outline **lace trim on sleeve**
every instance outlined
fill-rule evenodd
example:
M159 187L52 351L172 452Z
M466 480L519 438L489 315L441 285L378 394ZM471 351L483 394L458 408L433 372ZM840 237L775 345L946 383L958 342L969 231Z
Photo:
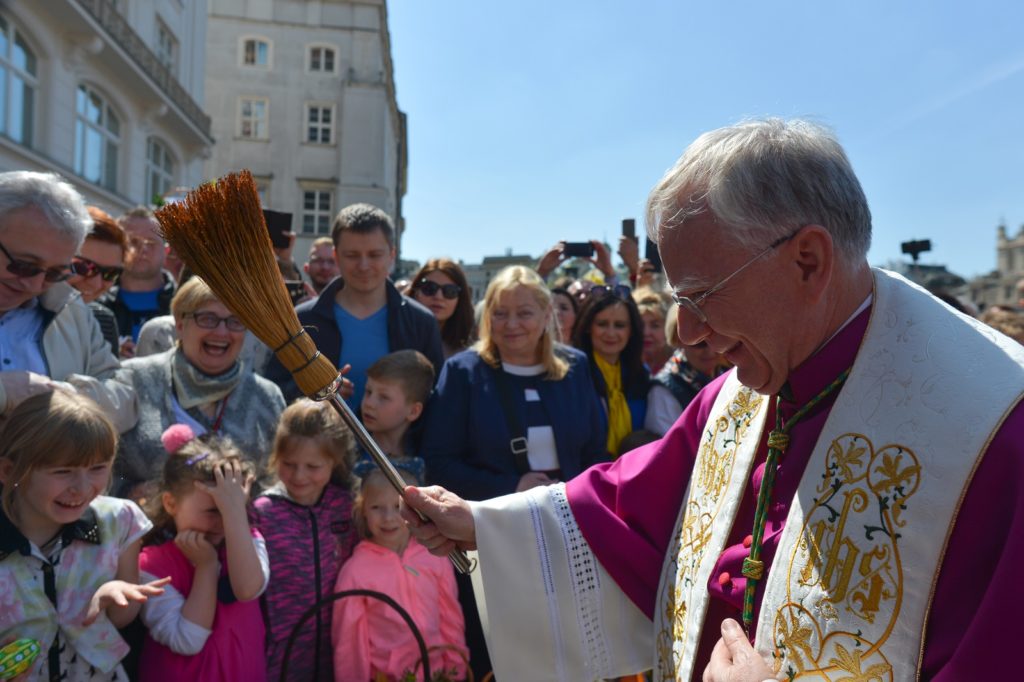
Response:
M604 676L611 667L608 645L601 614L600 592L601 588L597 561L583 537L570 508L565 492L564 483L548 487L559 522L572 578L572 585L579 628L582 635L586 660L592 663L596 675Z

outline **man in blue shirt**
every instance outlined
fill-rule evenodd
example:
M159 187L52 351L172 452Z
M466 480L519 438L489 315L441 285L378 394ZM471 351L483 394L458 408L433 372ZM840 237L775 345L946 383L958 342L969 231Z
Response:
M27 397L59 388L86 394L101 406L121 433L135 424L135 391L112 378L119 366L91 310L82 302L80 294L64 281L71 275L70 264L93 223L77 190L55 174L20 171L0 173L0 416L9 412Z
M298 317L322 352L340 367L351 366L345 377L353 383L353 393L346 398L354 410L359 406L366 381L366 369L381 356L393 351L405 349L418 350L428 358L439 372L443 357L438 323L429 309L399 293L388 278L396 257L394 229L390 216L379 208L360 202L344 208L335 219L332 232L335 256L340 273L314 300L301 304L297 309ZM267 369L267 376L279 384L288 401L300 395L290 375L275 358Z
M122 356L131 358L142 325L151 318L170 314L170 302L175 292L175 283L170 274L164 271L166 252L159 225L152 212L144 207L137 207L119 218L118 223L125 231L129 246L126 256L125 268L117 285L111 288L99 301L114 312L119 328L123 334L131 334L131 341L122 344Z

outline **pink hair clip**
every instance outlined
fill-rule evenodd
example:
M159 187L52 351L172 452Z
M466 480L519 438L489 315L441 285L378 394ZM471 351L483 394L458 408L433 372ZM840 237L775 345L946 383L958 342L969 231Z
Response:
M161 436L161 441L165 449L169 454L173 454L180 450L183 446L195 438L195 434L191 428L185 424L174 424L167 428ZM192 464L191 460L188 464Z

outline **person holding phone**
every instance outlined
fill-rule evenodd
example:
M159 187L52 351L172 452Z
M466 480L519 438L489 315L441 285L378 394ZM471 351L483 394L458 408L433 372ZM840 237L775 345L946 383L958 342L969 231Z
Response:
M600 240L591 240L587 242L569 242L562 240L550 248L540 259L535 269L545 280L551 273L564 262L572 258L579 258L592 264L603 276L606 284L613 285L618 284L618 276L612 264L609 250Z
M894 273L870 267L871 210L848 157L833 132L810 120L751 120L700 135L652 191L647 210L679 311L676 328L681 342L722 352L736 367L703 388L662 439L565 483L471 505L440 488L405 489L405 501L431 520L405 514L415 536L434 551L478 549L476 583L486 610L497 680L534 680L555 669L562 679L609 678L655 667L655 679L760 682L768 679L1017 680L1019 628L1012 624L1024 605L1019 568L1024 557L1024 475L1024 349Z

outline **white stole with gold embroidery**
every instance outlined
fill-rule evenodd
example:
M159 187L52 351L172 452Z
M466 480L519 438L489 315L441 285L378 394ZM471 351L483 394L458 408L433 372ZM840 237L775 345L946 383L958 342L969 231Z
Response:
M875 300L869 325L850 375L835 402L802 477L765 586L756 635L756 649L789 677L825 680L912 680L918 675L927 614L950 531L970 479L991 438L1024 391L1024 348L970 318L952 315L943 304L895 274L875 270ZM663 573L656 619L656 679L689 680L707 606L707 581L728 535L749 475L767 402L741 388L732 376L715 402ZM733 416L760 399L756 417L739 421ZM734 425L735 438L722 438L721 424Z
M685 496L686 503L680 512L663 569L655 612L656 680L689 680L707 604L706 584L729 535L757 449L768 408L768 399L739 384L734 372L726 381L712 409Z

